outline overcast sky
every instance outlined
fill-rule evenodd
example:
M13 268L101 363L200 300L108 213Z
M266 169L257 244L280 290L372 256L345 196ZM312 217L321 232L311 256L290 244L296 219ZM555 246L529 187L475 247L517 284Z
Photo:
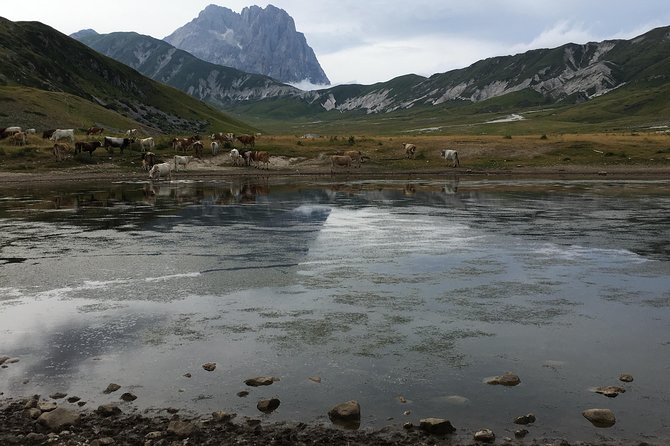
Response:
M616 38L628 39L659 26L670 25L670 7L667 0L347 0L284 0L262 1L226 0L85 0L2 0L0 14L9 20L37 20L68 34L86 28L93 28L98 32L133 31L162 39L198 15L209 4L214 3L239 12L246 6L272 4L287 11L295 20L297 30L303 33L331 82L372 84L410 73L426 76L468 66L478 60L493 56L514 54L537 48L552 48L569 42L580 43Z

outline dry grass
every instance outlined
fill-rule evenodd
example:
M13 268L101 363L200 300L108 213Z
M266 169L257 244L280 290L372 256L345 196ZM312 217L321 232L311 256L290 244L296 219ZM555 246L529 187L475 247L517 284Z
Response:
M447 168L448 164L438 156L442 148L458 149L461 161L461 169L493 170L498 169L563 167L578 166L611 166L670 167L670 137L666 134L649 133L645 134L560 134L519 136L473 135L393 137L379 136L324 136L312 139L289 136L262 135L258 137L255 149L268 151L273 157L298 158L309 168L329 170L328 156L344 150L360 150L367 159L362 170L370 172L434 171ZM128 148L122 157L116 148L112 158L102 147L95 151L92 158L86 152L61 162L56 161L51 152L52 142L35 135L29 137L28 145L21 147L11 146L7 140L0 141L0 170L38 172L45 169L61 169L114 163L121 171L131 172L139 170L139 147ZM173 135L157 137L156 153L167 158L175 154L168 144ZM416 159L405 159L402 143L412 142L418 147ZM227 155L221 155L213 160L206 150L205 161L211 166L227 164ZM277 163L273 170L281 170L284 164ZM204 137L203 141L208 147L209 139ZM80 139L87 139L81 134Z

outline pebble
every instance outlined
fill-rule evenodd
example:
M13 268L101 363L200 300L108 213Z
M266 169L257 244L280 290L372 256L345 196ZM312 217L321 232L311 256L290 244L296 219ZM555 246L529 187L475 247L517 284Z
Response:
M267 386L273 384L273 382L278 381L279 381L279 379L272 377L262 376L258 376L260 377L251 378L244 381L246 385L254 387L263 386Z
M492 385L515 386L521 383L520 378L516 375L510 372L506 372L506 373L500 376L491 377L485 380L486 383Z
M249 391L244 390L237 393L238 398L239 397L245 397L249 395Z
M617 396L617 395L621 393L625 393L626 390L624 388L616 386L608 386L604 387L599 387L595 389L595 393L601 394L607 397L613 398Z
M126 392L121 395L120 399L127 402L131 402L137 399L137 396L129 392Z
M630 374L624 373L619 376L619 380L623 382L633 382L634 379L632 375Z
M515 418L514 422L515 424L524 425L530 424L536 422L536 418L533 413L529 413L529 414Z
M207 371L211 371L215 370L216 366L216 363L210 362L211 363L206 363L202 365L202 368Z
M113 416L118 415L122 413L121 409L116 405L111 403L109 404L100 405L96 410L97 411L95 412L104 417Z
M112 393L120 389L121 387L121 386L115 383L110 383L107 387L103 392L103 393L107 394Z
M163 432L159 431L154 431L147 433L144 438L146 439L144 440L154 440L159 439L163 437Z
M515 430L514 434L516 438L523 438L530 432L526 429Z
M491 443L495 441L495 435L493 431L489 429L483 429L481 430L476 432L473 437L475 441L479 441L489 443Z
M57 392L51 395L50 394L50 398L55 399L61 399L67 396L67 394L62 392Z
M217 422L226 422L230 421L234 418L235 418L237 414L224 411L217 411L212 413L212 419Z
M50 401L42 401L37 404L37 407L43 412L47 412L55 410L58 407L56 402Z
M109 437L104 437L97 439L93 440L90 444L90 446L109 446L115 444L115 440L113 438Z

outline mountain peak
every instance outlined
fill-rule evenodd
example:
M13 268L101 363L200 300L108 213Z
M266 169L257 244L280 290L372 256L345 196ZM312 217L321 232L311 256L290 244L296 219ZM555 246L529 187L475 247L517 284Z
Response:
M82 29L82 30L75 32L69 36L77 40L78 40L85 37L94 36L98 35L98 34L95 30L91 29Z
M240 14L224 7L211 4L199 13L197 17L168 36L164 40L174 46L190 53L201 59L216 64L235 68L247 72L265 75L286 83L297 83L306 80L314 84L330 84L312 49L307 43L304 34L297 32L293 18L285 11L270 4L263 8L255 5L243 8Z

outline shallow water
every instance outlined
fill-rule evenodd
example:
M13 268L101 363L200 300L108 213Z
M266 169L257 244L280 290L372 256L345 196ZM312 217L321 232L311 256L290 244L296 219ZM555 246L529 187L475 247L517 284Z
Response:
M670 385L670 181L613 181L438 179L334 183L322 180L284 183L261 179L232 181L143 183L2 189L0 207L0 354L20 358L0 371L0 390L7 396L64 392L84 398L90 406L116 400L126 390L139 396L125 410L177 406L200 414L222 409L257 417L256 401L265 397L279 397L281 408L262 419L327 422L326 411L336 403L356 398L362 405L362 427L379 427L431 416L448 418L463 434L489 426L502 438L519 428L512 420L531 411L539 419L530 429L532 437L561 437L570 440L667 438ZM596 429L580 413L591 407L611 407L618 419L614 428ZM522 384L514 388L485 385L483 379L508 371L519 374ZM613 400L592 392L594 386L623 385L628 391ZM281 378L270 387L247 388L242 381L262 374ZM116 395L101 393L111 381L124 386ZM634 374L635 382L625 385L616 379L623 372ZM213 373L201 369L204 362L218 363ZM235 393L247 389L251 395L241 399ZM320 385L307 378L320 376Z

